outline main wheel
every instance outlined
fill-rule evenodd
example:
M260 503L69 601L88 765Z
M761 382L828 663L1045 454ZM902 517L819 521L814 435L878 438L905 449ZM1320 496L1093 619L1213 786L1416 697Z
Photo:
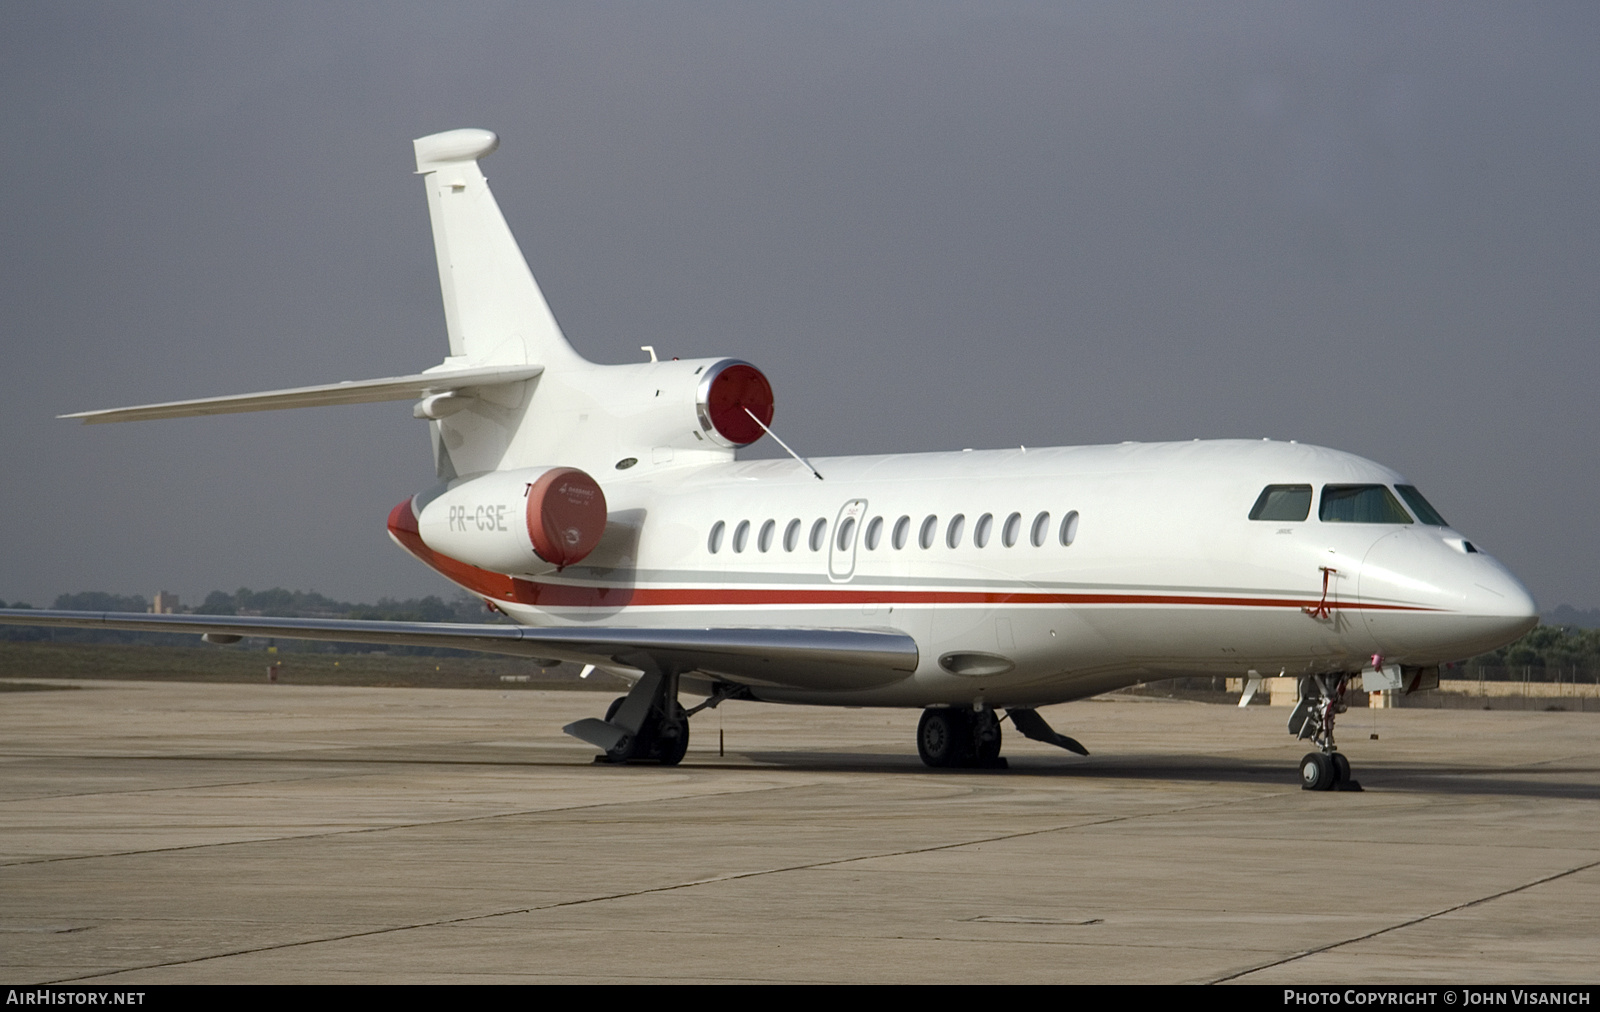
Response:
M1334 768L1335 780L1335 786L1341 786L1351 781L1351 767L1348 759L1343 753L1335 752L1329 755Z
M972 734L967 710L952 708L926 708L919 722L917 737L919 755L926 766L937 768L958 767L971 764Z
M684 709L680 704L674 703L677 719L679 733L672 738L663 733L663 728L658 724L653 746L654 757L663 765L678 765L684 757L688 748L690 725Z
M1334 765L1327 755L1315 751L1304 756L1300 765L1301 785L1304 790L1323 791L1332 789L1336 785L1337 776Z
M995 763L1001 752L1002 741L1001 726L992 709L985 709L982 713L974 715L972 720L974 745L976 764L980 766L988 766Z

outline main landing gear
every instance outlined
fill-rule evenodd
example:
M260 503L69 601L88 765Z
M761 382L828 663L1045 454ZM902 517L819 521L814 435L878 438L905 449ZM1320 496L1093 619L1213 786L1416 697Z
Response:
M925 709L919 722L917 738L919 756L926 766L937 768L1006 768L1007 762L1000 757L1001 737L1000 723L991 708L976 711L965 708L947 707Z
M685 756L689 740L689 717L703 709L717 706L722 700L745 694L742 687L722 686L704 702L687 710L678 701L678 677L676 672L649 671L643 675L628 694L613 701L604 719L586 718L563 727L564 732L599 747L605 753L595 761L611 763L654 762L664 765L677 765Z
M992 708L931 707L923 711L917 731L918 753L925 765L936 768L1007 768L1007 762L1000 754L1002 736L1000 722ZM1016 729L1028 738L1053 744L1081 755L1088 755L1088 751L1074 739L1057 733L1035 710L1024 708L1007 708L1006 713Z
M1331 790L1362 791L1361 785L1351 778L1349 759L1336 750L1333 731L1336 715L1347 710L1344 697L1351 676L1345 674L1303 676L1299 682L1299 701L1289 719L1288 730L1299 739L1308 739L1320 749L1303 757L1299 766L1301 785L1304 790L1323 791Z

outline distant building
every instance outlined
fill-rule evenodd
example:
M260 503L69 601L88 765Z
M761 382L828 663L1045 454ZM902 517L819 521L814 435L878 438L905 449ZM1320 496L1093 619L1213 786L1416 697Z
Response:
M155 614L172 614L177 612L180 606L179 596L163 590L156 593L149 611Z

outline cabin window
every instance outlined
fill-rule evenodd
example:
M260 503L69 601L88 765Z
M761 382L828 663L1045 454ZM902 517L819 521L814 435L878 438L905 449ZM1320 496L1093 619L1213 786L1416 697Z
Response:
M1334 485L1330 484L1323 487L1319 509L1319 519L1325 522L1391 524L1411 524L1413 520L1385 485Z
M992 514L986 513L980 517L975 526L974 543L976 547L983 548L987 546L992 532L994 518Z
M1308 484L1296 485L1269 485L1263 489L1249 514L1249 519L1256 521L1304 521L1308 518L1312 497L1312 486Z
M1020 513L1014 512L1007 517L1002 529L1002 544L1007 548L1015 546L1020 536L1022 518Z
M855 531L856 521L855 517L846 517L837 528L837 549L842 552L848 551L852 543Z
M893 531L892 538L893 547L897 550L904 549L908 541L910 526L910 516L903 516L896 521Z
M932 547L937 533L938 519L936 515L929 515L922 523L919 534L919 544L922 549L928 549Z
M719 520L712 526L708 540L708 548L711 553L716 555L720 550L725 530L725 523Z
M865 547L869 550L876 550L881 539L884 521L882 517L874 517L867 526L864 537Z
M802 524L799 519L792 519L786 527L783 540L784 549L788 552L793 552L798 548Z
M1049 535L1050 523L1050 514L1046 511L1038 514L1034 520L1031 531L1031 542L1034 547L1043 547Z
M1060 528L1059 539L1062 546L1071 546L1075 540L1078 528L1079 515L1077 511L1071 511L1064 517Z
M809 547L814 552L821 551L826 542L826 534L827 522L825 518L818 518L812 526L809 537Z
M1405 485L1397 485L1396 489L1420 522L1427 525L1447 527L1449 523L1436 511L1415 486Z
M951 518L947 529L946 538L947 546L952 549L957 548L960 544L964 530L965 519L964 514L957 514Z
M762 526L758 535L757 544L760 551L765 554L771 549L774 539L776 525L774 520L769 519Z
M735 529L732 540L732 548L737 553L743 553L747 544L751 525L749 521L741 521Z

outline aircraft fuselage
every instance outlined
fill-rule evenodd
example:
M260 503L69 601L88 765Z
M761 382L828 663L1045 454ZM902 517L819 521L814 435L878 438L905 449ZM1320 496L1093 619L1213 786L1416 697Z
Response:
M1303 520L1250 519L1248 514L1266 486L1404 485L1399 473L1351 454L1296 443L1227 440L834 458L813 460L825 481L788 459L687 466L641 464L603 477L611 517L598 547L582 563L559 570L538 562L502 575L459 563L415 542L406 547L519 622L537 626L774 626L897 630L915 639L920 655L916 670L840 685L836 676L752 686L757 698L779 701L896 706L959 705L1036 706L1087 696L1139 681L1184 675L1301 674L1361 670L1379 662L1423 668L1500 646L1536 623L1533 601L1513 575L1451 528L1419 522L1325 522L1314 505ZM419 512L447 486L441 486L410 504ZM484 502L503 516L520 504Z

